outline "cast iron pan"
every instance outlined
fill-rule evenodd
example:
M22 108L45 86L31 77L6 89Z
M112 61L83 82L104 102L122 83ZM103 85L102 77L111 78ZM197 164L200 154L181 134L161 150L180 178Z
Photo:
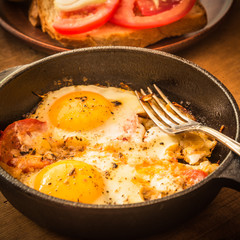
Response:
M73 84L97 84L108 85L119 87L121 82L128 84L133 89L145 88L155 83L168 95L171 100L179 103L191 110L198 120L218 130L222 124L226 127L223 133L239 141L239 109L233 97L220 81L204 70L186 60L163 52L145 49L126 47L100 47L75 50L54 55L18 69L0 82L0 128L4 129L7 125L15 120L21 119L23 114L28 112L39 102L39 98L33 93L42 94L59 87L54 83L64 78L73 79ZM48 196L27 187L12 177L2 169L0 169L0 189L11 204L25 215L42 226L61 233L94 238L123 238L141 235L151 234L162 231L189 218L200 211L213 200L223 186L234 188L240 191L240 158L220 144L216 148L211 159L212 162L220 161L221 165L216 171L199 183L188 189L176 194L157 200L134 204L110 206L81 204L63 200ZM88 78L87 82L83 82L83 78Z

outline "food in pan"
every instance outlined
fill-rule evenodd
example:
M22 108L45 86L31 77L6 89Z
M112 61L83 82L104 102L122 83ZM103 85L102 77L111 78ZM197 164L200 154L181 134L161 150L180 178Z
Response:
M177 36L196 31L202 28L206 25L207 21L206 11L199 1L193 0L104 0L70 0L66 1L60 0L33 0L29 10L29 19L32 25L36 26L40 25L43 32L47 33L63 45L67 47L73 48L97 46L129 46L144 47L155 43L165 38Z
M91 204L123 204L141 202L160 198L183 190L202 180L217 168L219 164L211 163L208 159L216 144L215 140L202 133L195 132L176 135L169 135L162 132L145 114L135 95L132 91L113 87L104 87L92 85L80 85L64 87L44 95L40 104L25 119L17 121L11 124L2 132L0 140L0 164L7 171L25 184L39 191L52 196L72 201Z

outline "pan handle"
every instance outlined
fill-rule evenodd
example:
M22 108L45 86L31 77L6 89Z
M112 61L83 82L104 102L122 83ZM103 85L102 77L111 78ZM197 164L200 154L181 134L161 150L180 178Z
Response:
M234 153L234 157L224 169L220 174L218 177L221 181L222 179L223 186L227 187L240 191L240 158L235 154Z

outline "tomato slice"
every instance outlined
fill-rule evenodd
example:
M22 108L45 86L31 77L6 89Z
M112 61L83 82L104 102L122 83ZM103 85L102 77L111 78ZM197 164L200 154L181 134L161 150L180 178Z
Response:
M195 184L199 182L204 179L204 178L208 176L209 175L205 172L201 170L195 169L187 169L189 170L185 170L183 173L184 175L188 177L190 184Z
M17 166L20 160L19 156L24 155L21 151L21 147L25 140L23 139L28 139L28 141L32 138L33 138L37 135L47 131L47 124L36 119L23 119L25 120L20 120L15 122L11 124L3 131L1 136L0 139L0 161L10 166L14 166L15 167ZM43 161L39 160L38 162L39 162L41 166L45 165L50 163Z
M164 0L166 1L157 0L158 4L158 7L155 3L154 0L137 0L136 3L141 12L142 15L145 16L149 16L157 14L162 12L167 11L171 9L181 2L183 0Z
M99 27L106 23L112 16L115 11L116 10L119 3L119 0L107 0L105 3L93 6L85 7L84 8L77 11L65 13L61 12L58 17L53 24L53 28L59 33L65 35L77 34L87 32L94 29Z
M138 15L135 7L141 5L142 0L137 2L137 5L135 0L121 0L119 6L117 10L114 14L110 21L115 24L125 27L136 29L141 29L158 27L169 24L178 20L185 16L192 8L197 0L191 0L169 1L168 10L161 11L163 10L159 9L159 12L154 10L153 13L157 12L156 14L148 16ZM147 10L147 3L145 3L142 8L144 11L151 12L151 10ZM159 7L161 2L166 2L162 0L159 0Z

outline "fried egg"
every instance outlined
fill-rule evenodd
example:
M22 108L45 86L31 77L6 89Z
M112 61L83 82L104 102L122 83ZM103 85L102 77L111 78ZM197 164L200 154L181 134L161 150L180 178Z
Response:
M218 164L213 164L207 159L215 145L216 141L201 133L170 135L163 132L149 119L140 117L144 112L133 92L113 87L102 87L91 85L87 86L69 86L46 94L34 113L29 114L29 118L33 118L46 123L47 129L40 132L36 128L34 133L21 135L21 151L14 161L20 158L18 166L31 166L23 169L19 179L27 185L43 193L66 200L90 204L124 204L140 202L160 198L182 190L201 180L217 168ZM38 165L38 161L45 161L47 166ZM36 160L35 165L30 162Z
M34 188L46 194L56 197L72 201L86 203L93 203L101 196L104 189L104 185L103 178L100 172L94 167L88 164L81 161L67 160L63 160L49 165L40 171L36 176L34 183Z
M101 87L91 85L87 86L77 86L65 87L57 91L48 93L39 106L34 114L29 117L35 118L48 123L48 125L52 130L53 138L65 140L69 137L80 136L83 138L96 143L100 143L119 138L125 138L130 139L132 135L138 127L138 121L137 114L143 111L133 92L111 87ZM138 134L143 134L142 132Z

